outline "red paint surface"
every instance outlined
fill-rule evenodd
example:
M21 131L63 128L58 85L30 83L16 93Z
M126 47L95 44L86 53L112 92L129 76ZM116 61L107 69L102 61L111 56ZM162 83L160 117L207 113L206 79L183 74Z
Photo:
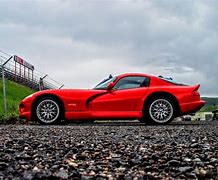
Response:
M119 76L115 82L115 84L122 78L128 76L144 76L150 78L150 85L147 87L134 88L132 89L118 90L106 91L108 90L78 89L48 90L38 92L32 95L32 97L25 98L20 105L20 117L26 118L27 120L31 120L31 113L33 105L34 100L39 97L43 95L52 95L58 97L63 102L65 110L65 116L66 120L99 119L137 119L142 118L142 111L147 98L155 93L167 93L174 97L177 101L179 105L178 110L180 112L179 116L198 111L205 103L205 102L200 99L200 95L198 91L199 85L193 86L189 86L175 85L160 79L154 76L149 75L145 74L131 73L132 74L124 74Z

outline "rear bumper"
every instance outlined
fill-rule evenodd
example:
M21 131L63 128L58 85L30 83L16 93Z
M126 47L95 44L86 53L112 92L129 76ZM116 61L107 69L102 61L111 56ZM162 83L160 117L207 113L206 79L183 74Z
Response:
M200 101L191 102L187 103L182 103L180 106L181 110L181 114L183 115L191 113L194 113L198 111L205 105L205 101L200 100Z

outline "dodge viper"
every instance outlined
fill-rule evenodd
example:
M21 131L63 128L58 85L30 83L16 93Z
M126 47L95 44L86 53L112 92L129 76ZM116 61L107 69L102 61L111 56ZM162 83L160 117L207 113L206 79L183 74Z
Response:
M67 121L91 121L103 119L113 120L118 119L136 119L147 124L166 124L171 122L176 117L177 117L198 111L204 106L205 102L201 100L199 92L198 92L200 85L191 86L177 83L172 81L172 79L159 76L157 77L152 75L137 73L128 73L113 77L111 76L101 82L95 87L92 89L58 89L39 91L23 99L19 107L20 113L20 117L29 120L36 120L43 124L55 124L64 119Z

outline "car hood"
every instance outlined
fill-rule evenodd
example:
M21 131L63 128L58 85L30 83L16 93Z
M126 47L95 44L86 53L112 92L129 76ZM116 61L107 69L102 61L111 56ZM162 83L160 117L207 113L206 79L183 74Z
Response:
M77 98L87 98L94 95L104 93L106 92L106 90L102 90L86 89L53 89L51 90L45 90L34 93L33 96L39 96L45 94L51 94L64 98L64 97Z

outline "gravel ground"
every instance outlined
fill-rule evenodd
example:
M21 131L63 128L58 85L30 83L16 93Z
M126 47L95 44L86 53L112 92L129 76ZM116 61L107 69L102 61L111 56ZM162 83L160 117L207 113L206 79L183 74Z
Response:
M166 126L148 126L137 123L103 123L62 126L42 126L32 125L0 126L0 179L101 179L197 179L218 179L218 122L211 121L202 123L190 123L183 124L179 123Z

